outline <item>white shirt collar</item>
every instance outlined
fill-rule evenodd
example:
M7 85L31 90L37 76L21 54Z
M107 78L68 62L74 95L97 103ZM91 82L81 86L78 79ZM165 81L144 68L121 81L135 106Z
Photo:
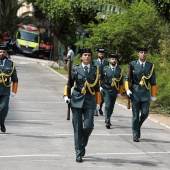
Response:
M90 64L86 65L88 68L89 70L90 68ZM85 65L82 63L83 69Z
M111 69L116 69L116 65L114 68L111 64L110 68L111 66Z
M2 60L3 62L3 67L6 60L6 58Z
M138 60L141 66L143 64L144 67L146 62L147 61L142 62L139 60Z

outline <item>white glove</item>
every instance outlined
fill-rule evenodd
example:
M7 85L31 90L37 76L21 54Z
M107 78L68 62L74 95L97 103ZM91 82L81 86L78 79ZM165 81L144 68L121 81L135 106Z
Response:
M104 91L103 90L102 86L101 88L100 86L100 92Z
M118 93L117 97L121 97L121 94Z
M151 96L151 101L156 101L156 97Z
M100 104L96 104L96 110L97 112L100 108Z
M16 95L16 93L12 92L11 95L11 97L15 97Z
M129 90L127 90L126 93L130 98L132 94L133 93Z
M70 102L70 98L67 97L69 96L64 96L64 99L65 103L69 104Z

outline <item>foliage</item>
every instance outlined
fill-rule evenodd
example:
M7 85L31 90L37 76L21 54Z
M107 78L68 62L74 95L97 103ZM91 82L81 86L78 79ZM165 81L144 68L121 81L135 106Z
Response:
M57 68L53 66L50 67L50 68L56 71L61 74L68 74L68 72L62 68Z
M99 22L96 18L99 9L95 7L99 5L110 4L114 4L115 0L59 0L61 1L55 0L35 0L33 4L37 6L40 8L50 21L52 30L59 41L60 40L66 46L69 44L74 44L77 40L76 33L77 33L81 36L84 31L84 29L87 25L88 23L92 21L97 24ZM78 30L79 29L82 31L78 32Z
M101 23L97 25L93 23L89 24L90 30L91 31L93 32L93 36L89 39L88 40L90 45L96 48L100 46L106 47L108 52L117 52L120 54L121 58L121 62L125 63L129 63L129 61L133 59L134 50L135 50L137 46L145 46L149 48L152 53L155 49L159 50L159 40L161 37L161 27L162 27L160 19L155 11L154 7L148 5L147 3L143 2L138 3L136 2L131 5L129 9L124 13L120 15L114 15L114 14L105 22Z
M170 22L170 0L153 0L155 4L158 11L163 18L169 22Z
M170 86L170 72L169 61L168 61L164 58L162 57L160 61L159 60L160 64L158 68L160 68L157 71L157 83L159 87L158 92L158 98L157 102L162 106L165 107L170 106L170 96L169 92ZM157 55L156 58L154 59L157 59Z
M1 25L0 29L0 33L2 33L6 31L9 31L13 34L16 30L18 28L18 24L34 24L34 25L38 23L28 15L32 13L31 12L27 12L23 13L20 17L17 16L17 12L18 10L22 5L21 3L16 5L9 0L8 1L4 1L4 2L0 7L0 25Z

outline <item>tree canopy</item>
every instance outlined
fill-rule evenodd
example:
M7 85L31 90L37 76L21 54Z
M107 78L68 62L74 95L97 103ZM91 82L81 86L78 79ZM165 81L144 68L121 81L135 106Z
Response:
M134 51L139 45L141 46L145 46L149 48L151 52L155 50L159 51L159 40L161 39L162 23L153 6L148 6L148 4L144 2L139 2L141 3L133 3L127 11L120 15L113 15L106 21L108 22L103 22L97 25L93 23L88 26L90 26L90 30L93 34L93 36L92 37L88 39L89 45L92 44L96 44L92 46L97 49L97 46L102 46L107 48L108 52L117 52L121 55L122 59L122 61L127 63L132 59Z
M4 1L4 2L0 7L0 33L2 33L6 31L10 31L13 34L16 30L18 28L18 24L37 24L37 23L34 19L29 16L30 13L31 15L31 12L26 12L22 14L22 15L18 17L17 14L18 10L22 5L22 3L17 4L17 5L15 4L11 1Z

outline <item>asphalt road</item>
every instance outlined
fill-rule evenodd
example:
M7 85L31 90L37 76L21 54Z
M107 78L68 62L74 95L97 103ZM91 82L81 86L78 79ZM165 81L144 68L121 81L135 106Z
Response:
M86 154L83 160L83 163L76 163L74 147L72 122L66 120L67 105L63 102L63 88L66 82L66 78L50 69L51 62L37 59L30 59L26 57L18 56L13 56L12 59L16 64L19 80L19 86L17 96L10 99L10 104L9 113L6 120L7 133L0 133L0 169L3 170L83 170L98 170L102 169L111 170L170 170L170 129L163 126L148 119L144 123L141 130L141 138L139 143L132 142L131 123L131 110L127 110L123 105L116 104L111 123L112 123L111 129L106 129L104 121L104 116L95 117L95 126L86 149Z

